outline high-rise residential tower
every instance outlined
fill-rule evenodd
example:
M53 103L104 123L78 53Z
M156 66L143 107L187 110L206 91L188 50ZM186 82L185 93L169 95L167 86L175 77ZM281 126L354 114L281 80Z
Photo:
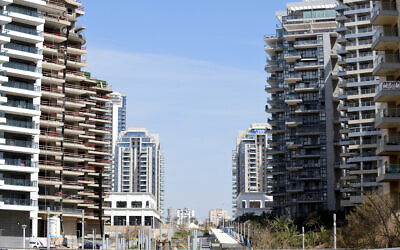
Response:
M38 175L39 145L40 95L40 90L42 73L42 62L43 34L45 19L40 10L46 5L46 1L36 1L10 0L8 1L0 1L0 22L1 26L0 37L1 50L0 55L0 62L1 66L0 73L0 90L1 94L0 101L0 206L0 236L22 236L22 225L26 226L27 235L37 236L38 218ZM14 245L13 238L6 239L1 238L2 246L21 247L21 245Z
M112 145L113 165L111 178L114 180L112 184L112 190L117 193L118 179L113 177L118 175L118 163L117 158L115 154L116 143L118 139L121 132L126 130L126 95L114 91L111 95L112 101L110 105L112 112Z
M269 55L265 69L269 75L267 81L266 91L269 95L266 111L270 116L269 123L273 128L267 132L273 136L267 154L273 156L269 162L272 166L273 184L272 191L274 212L280 215L294 216L305 215L320 208L335 208L335 203L333 166L335 161L334 148L334 115L332 95L331 62L331 52L336 34L336 13L335 8L338 3L334 0L305 0L301 2L289 2L285 11L277 12L277 18L282 25L276 29L276 35L265 37L266 46L265 50Z
M374 31L370 22L371 20L372 1L368 0L349 1L341 0L336 8L338 15L336 19L338 23L337 29L338 33L336 51L338 56L334 61L333 83L335 100L334 107L339 113L340 126L335 125L335 130L340 132L338 145L335 156L337 160L336 169L338 199L341 207L345 209L350 208L361 202L363 195L377 190L379 184L376 182L378 157L375 155L377 138L380 134L380 130L375 128L375 104L374 100L375 88L379 81L372 75L373 69L373 53L370 46L375 46L373 41Z
M237 205L237 199L240 193L257 192L262 192L266 193L270 184L268 180L266 155L267 145L267 135L266 131L268 124L266 123L252 123L249 129L240 131L236 140L236 147L232 155L232 162L233 166L232 171L232 181L233 185L232 190L232 202L233 214L235 214Z
M161 148L158 134L152 134L148 132L146 128L140 127L129 127L126 131L122 131L117 142L116 151L116 161L118 161L118 175L115 176L118 180L117 192L141 192L153 194L157 202L157 209L161 212L163 209L163 169Z
M377 55L374 62L373 74L381 79L374 99L377 104L377 115L375 123L376 127L382 130L381 136L378 140L376 154L382 157L378 164L378 174L377 181L382 183L382 193L389 194L399 205L400 199L400 102L400 57L399 50L400 46L399 27L399 1L390 0L386 1L375 1L371 14L371 22L376 29L372 43L372 48L376 51Z
M42 75L41 98L39 176L39 231L38 236L45 237L47 228L47 209L50 209L50 218L56 230L52 238L55 242L66 241L71 246L77 246L77 238L82 236L81 223L83 211L85 218L85 235L95 229L97 239L103 234L104 189L112 187L103 179L110 174L111 164L111 115L107 105L111 100L108 95L112 92L107 82L98 80L92 77L90 73L85 72L81 69L87 66L85 58L87 52L85 47L86 39L83 33L84 27L76 25L77 21L85 12L81 2L73 0L45 1L46 5L40 8L45 18ZM25 10L25 14L30 12Z

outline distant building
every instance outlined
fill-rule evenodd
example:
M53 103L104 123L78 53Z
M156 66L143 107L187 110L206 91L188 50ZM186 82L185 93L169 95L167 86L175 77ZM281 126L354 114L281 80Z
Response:
M173 220L175 216L174 215L174 209L172 208L168 208L167 213L167 221L165 222L170 223L173 221Z
M118 162L116 158L115 150L117 141L120 133L126 130L126 95L117 92L113 92L110 96L112 98L110 103L112 115L112 144L113 166L111 178L114 180L112 185L112 189L115 193L118 191L118 180L114 177L118 175Z
M118 192L140 192L153 194L157 202L157 208L162 214L163 206L163 168L159 137L158 134L152 134L148 132L146 128L140 127L129 127L126 131L122 131L116 144L116 159L118 166L118 174L115 178L118 184L117 188Z
M224 220L226 220L225 221L230 219L229 214L228 216L228 211L221 209L213 209L209 211L209 223L217 226L218 225L222 224Z
M272 211L271 204L272 206L272 200L273 200L272 196L269 196L262 192L253 192L251 193L240 193L237 199L237 205L236 212L234 216L236 218L245 214L253 214L258 216L262 214L263 213L271 213Z
M177 223L178 225L182 225L189 224L191 220L191 219L195 217L195 213L194 210L186 208L182 209L177 209L176 214L177 219Z
M266 153L268 145L267 130L267 126L270 126L266 123L252 123L248 129L239 131L236 143L236 147L232 155L232 178L233 188L232 199L233 214L235 214L237 199L240 193L255 192L267 192L272 188L269 180L273 177L267 174L267 159Z
M150 193L130 192L111 192L105 200L105 201L110 203L111 206L105 210L105 214L111 217L111 226L152 226L152 228L158 228L162 220L161 218L161 214L157 207L157 203L156 199L154 195Z

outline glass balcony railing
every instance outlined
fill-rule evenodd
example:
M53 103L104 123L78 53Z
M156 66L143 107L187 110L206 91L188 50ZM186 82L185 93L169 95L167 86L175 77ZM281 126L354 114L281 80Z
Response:
M400 177L400 164L384 163L380 165L378 169L379 171L379 175L386 174L399 174Z
M24 121L8 119L6 121L6 125L8 126L12 126L25 128L34 129L38 129L39 127L38 123L34 123L29 121Z
M28 28L12 24L6 24L5 27L6 29L14 31L21 32L27 34L38 36L43 36L43 32L41 31L35 30L37 29Z
M38 167L38 166L37 162L33 162L29 160L16 159L10 158L5 158L4 161L5 161L5 165L17 166L26 167Z
M6 48L21 51L30 53L37 54L41 55L42 54L42 50L36 47L23 45L19 44L12 43L8 43L4 45L4 48Z
M7 10L11 12L15 12L21 14L28 15L34 17L43 18L43 14L41 12L28 9L16 6L7 6Z
M23 89L38 92L40 92L40 87L33 84L31 84L23 82L19 82L11 81L12 82L7 82L2 84L2 86L13 88Z
M0 176L0 180L3 180L6 185L22 186L29 187L33 187L37 186L37 181L33 181L25 179L9 178L1 178Z
M28 71L38 73L42 73L42 69L38 67L31 65L21 63L11 62L7 62L3 64L6 67L15 69Z
M35 143L31 141L20 140L16 139L6 139L6 143L4 144L11 146L23 147L30 148L39 148L38 145L38 143Z
M40 106L35 104L23 102L20 101L8 100L6 104L3 105L6 106L20 108L26 109L37 110L37 112L40 108Z
M0 202L4 202L4 204L9 205L27 206L37 206L37 204L38 204L36 200L24 199L15 198L5 197L0 196Z
M374 62L374 67L377 67L379 64L384 63L400 63L400 58L399 54L394 54L384 53L386 54L377 56L375 61Z
M375 1L373 11L372 9L371 15L371 19L374 19L384 11L397 11L397 7L395 2L379 2Z

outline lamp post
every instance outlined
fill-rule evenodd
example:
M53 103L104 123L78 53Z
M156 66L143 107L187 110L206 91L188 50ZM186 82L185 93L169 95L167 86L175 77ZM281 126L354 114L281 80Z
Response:
M28 225L22 225L23 233L23 240L22 244L23 242L22 246L23 244L23 249L25 249L26 238L25 240L26 236L25 238L25 233L27 226Z

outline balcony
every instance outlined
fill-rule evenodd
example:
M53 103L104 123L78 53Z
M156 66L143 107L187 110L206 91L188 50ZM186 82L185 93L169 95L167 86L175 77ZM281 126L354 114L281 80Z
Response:
M291 63L296 61L300 59L301 59L301 54L298 52L288 52L290 53L286 53L284 56L285 61Z
M382 27L382 29L376 31L373 37L372 44L372 50L384 51L387 50L393 50L393 51L398 49L400 45L400 37L399 37L397 28L386 27Z
M376 179L377 182L396 182L400 181L400 164L395 164L387 163L385 162L378 167L378 176Z
M371 13L371 24L374 25L392 25L397 22L398 17L399 13L398 14L396 3L394 2L375 2L375 5Z
M265 71L268 73L273 73L279 71L283 71L283 65L281 64L278 64L274 65L266 65L265 67Z
M289 74L287 75L286 75L284 80L289 84L293 84L301 81L302 79L301 75L299 74Z
M26 64L14 62L8 62L3 64L4 67L6 67L7 73L7 75L25 78L34 79L40 79L42 75L42 69L33 65Z
M270 114L277 113L283 113L284 111L284 106L277 106L269 107L267 104L265 108L266 113L272 113Z
M7 6L7 11L9 11L11 16L13 20L14 21L31 25L35 25L36 26L42 24L44 24L45 20L43 19L43 15L40 11L25 8L13 5L14 6Z
M275 86L273 86L265 87L265 90L267 93L271 93L282 92L284 91L284 86L283 84L279 84Z
M400 59L399 54L392 54L386 53L383 55L379 55L374 62L374 67L373 74L379 76L395 76L399 75L400 71Z
M385 129L390 128L395 128L399 126L400 124L400 109L396 108L382 108L384 109L379 109L376 117L375 126L382 129L385 128Z
M0 211L1 209L21 211L27 210L30 211L34 211L37 206L37 201L35 200L26 199L22 199L7 197L2 197L0 194Z
M375 102L396 102L399 100L400 96L400 81L387 81L383 82L377 87L376 92L374 99Z
M380 156L395 155L400 154L400 136L394 135L388 135L390 136L385 135L385 136L377 141L377 145L376 154Z
M36 30L37 29L28 28L12 24L6 24L5 27L8 31L8 35L13 39L22 41L30 43L34 43L43 42L43 32Z

